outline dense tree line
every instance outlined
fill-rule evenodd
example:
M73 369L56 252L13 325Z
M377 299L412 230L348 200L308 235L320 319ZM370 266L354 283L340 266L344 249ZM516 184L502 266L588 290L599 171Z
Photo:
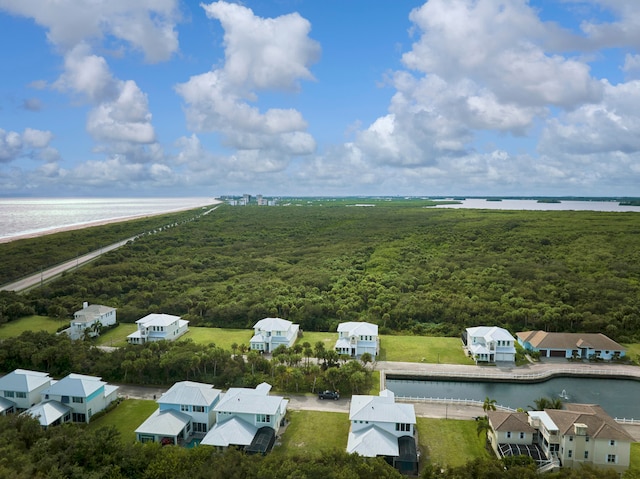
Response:
M107 255L83 268L16 299L17 306L6 300L3 308L59 316L70 315L84 300L117 307L119 320L132 322L153 311L179 315L196 325L247 328L263 317L278 316L300 323L303 329L313 331L331 330L342 320L366 320L379 324L384 332L400 331L433 335L457 335L466 327L486 323L504 326L513 332L530 330L602 332L623 343L640 340L640 251L637 247L640 228L640 215L633 213L447 210L395 205L370 208L316 206L298 207L220 207L215 213L156 235L150 235Z
M0 371L11 371L18 368L46 371L56 378L62 377L72 372L99 376L109 382L162 385L170 385L177 381L188 380L207 382L221 388L227 388L232 386L253 387L263 382L271 383L278 391L301 393L329 389L358 394L369 390L372 384L372 372L368 364L370 358L363 357L361 361L340 358L333 350L325 351L322 342L312 346L308 342L290 349L280 347L269 360L256 351L247 351L246 346L240 345L232 351L225 350L212 344L198 345L189 340L152 342L144 345L129 345L111 352L106 352L93 346L90 341L72 341L65 335L55 335L44 332L26 332L17 337L3 340L0 344Z

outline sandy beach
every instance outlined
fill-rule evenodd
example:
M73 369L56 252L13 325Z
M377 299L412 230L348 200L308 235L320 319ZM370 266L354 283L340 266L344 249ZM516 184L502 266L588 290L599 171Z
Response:
M7 243L19 240L44 236L61 232L68 231L78 230L90 227L99 226L138 219L191 210L207 206L214 206L223 202L217 200L213 200L201 205L193 205L169 210L150 213L126 216L99 220L49 229L43 231L33 232L5 238L0 238L0 244Z

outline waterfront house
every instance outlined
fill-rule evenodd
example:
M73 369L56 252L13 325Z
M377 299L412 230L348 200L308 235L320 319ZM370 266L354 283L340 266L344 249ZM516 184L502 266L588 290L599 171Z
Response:
M215 416L214 407L220 401L221 391L208 384L186 381L182 381L175 384L156 401L159 406L136 430L136 439L141 442L156 442L176 444L186 440L191 436L207 433L215 423Z
M532 352L538 352L542 358L575 358L609 360L624 357L626 352L624 347L601 333L560 333L540 331L517 332L518 343L526 350Z
M104 410L107 406L117 398L117 386L110 385L97 377L72 373L58 381L52 381L50 386L42 391L41 396L42 401L55 401L69 408L71 413L71 418L72 422L88 423L92 415ZM61 412L65 408L59 408Z
M542 411L530 411L526 413L508 413L497 411L488 411L490 429L488 437L494 451L498 457L527 454L537 462L540 471L546 471L561 467L577 468L585 464L601 468L612 469L621 474L629 467L631 443L635 440L624 429L598 405L578 404L566 403L563 409L546 409Z
M22 412L41 401L41 393L51 385L52 379L47 373L22 369L17 369L0 378L0 413L2 414Z
M284 397L268 395L272 386L264 382L254 388L231 388L225 393L214 409L216 413L216 424L207 434L200 444L226 448L232 446L243 448L247 453L258 453L265 454L270 451L275 441L275 437L284 421L288 402Z
M166 340L172 341L185 334L188 330L188 321L182 319L178 316L152 313L136 321L138 329L127 336L127 341L132 344L143 344L147 342Z
M279 318L265 318L254 324L254 335L250 341L250 349L267 353L271 352L279 346L291 347L295 342L299 333L299 325L293 323L287 320Z
M416 429L416 418L413 404L396 403L394 393L388 390L382 390L378 396L366 395L352 395L349 417L350 423L350 429L348 437L347 453L355 453L367 457L373 457L382 456L392 465L404 473L417 474L418 461L415 437Z
M497 327L480 326L467 328L463 337L463 341L469 355L473 358L476 363L514 362L516 353L515 346L515 339L507 330Z
M338 354L345 354L354 357L359 357L365 353L369 353L375 359L379 353L379 347L378 326L367 322L346 322L339 324L337 329L338 335L338 339L335 345L335 349Z
M110 326L116 324L116 309L108 306L94 304L90 305L84 301L82 309L75 312L73 320L70 321L69 335L71 339L82 339L87 336L94 337L99 335L101 327Z

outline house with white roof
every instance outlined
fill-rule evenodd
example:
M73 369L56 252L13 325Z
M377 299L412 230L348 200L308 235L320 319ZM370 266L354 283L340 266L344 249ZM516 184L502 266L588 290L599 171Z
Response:
M515 344L515 338L505 329L498 327L479 326L475 327L467 328L463 338L467 351L476 363L514 362L516 353Z
M16 369L10 373L0 378L0 414L4 414L24 411L34 405L41 401L41 393L50 386L52 379L48 374L43 372L20 369Z
M50 401L55 401L69 408L71 413L71 420L75 422L88 423L92 415L103 410L112 402L117 398L117 393L118 387L109 384L103 381L98 377L72 373L58 381L52 381L51 385L42 391L41 398L43 402ZM61 414L66 414L60 409ZM43 424L47 426L51 424Z
M216 416L216 424L207 434L200 444L226 448L230 446L243 447L248 453L267 453L272 447L280 427L285 417L288 401L282 397L268 395L272 386L263 382L254 389L246 388L229 388L215 408Z
M152 313L136 321L138 329L127 336L127 341L132 344L143 344L147 342L166 340L172 341L185 334L188 330L188 321L182 319L178 316Z
M82 309L75 312L73 320L70 321L69 335L71 339L82 339L87 335L94 337L99 335L100 327L110 326L116 324L116 309L108 306L94 304L90 305L84 301Z
M271 352L279 346L292 347L298 337L299 329L299 325L294 324L290 321L279 318L265 318L254 324L254 335L250 341L250 349L267 353Z
M354 357L359 357L365 353L369 353L375 359L379 353L379 345L378 326L367 322L346 322L339 324L337 329L338 335L338 339L335 345L335 349L338 354L345 354Z
M44 428L70 422L72 418L72 408L55 400L46 400L35 405L26 410L23 414L31 416L38 419L40 425Z
M157 400L159 407L135 432L137 440L141 442L157 442L178 444L186 440L191 436L207 433L215 424L216 416L214 409L221 397L221 391L208 384L186 381L182 381L175 384Z
M393 392L384 389L379 396L363 395L352 395L349 417L351 423L347 446L347 453L357 453L362 456L369 457L383 456L395 467L404 473L410 473L417 474L418 460L415 438L416 428L416 418L413 404L396 403Z
M578 468L586 464L600 468L612 469L621 474L629 467L631 444L634 440L623 427L619 424L598 405L565 403L563 409L546 409L542 411L530 411L526 413L510 413L498 411L488 411L489 427L488 439L497 457L520 455L528 455L535 460L540 471L548 471L561 467Z

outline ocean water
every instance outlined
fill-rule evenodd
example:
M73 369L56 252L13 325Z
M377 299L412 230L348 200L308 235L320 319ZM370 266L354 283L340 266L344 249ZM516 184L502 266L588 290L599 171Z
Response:
M219 202L211 198L201 198L0 198L0 243L21 237L42 235L61 229L74 229L94 223L107 222L184 210L216 204Z
M562 200L558 203L538 203L537 200L517 199L504 199L500 201L490 201L480 198L461 199L459 204L439 205L436 208L469 209L517 210L554 211L589 211L612 212L640 212L640 206L628 206L620 205L618 201L595 201Z

